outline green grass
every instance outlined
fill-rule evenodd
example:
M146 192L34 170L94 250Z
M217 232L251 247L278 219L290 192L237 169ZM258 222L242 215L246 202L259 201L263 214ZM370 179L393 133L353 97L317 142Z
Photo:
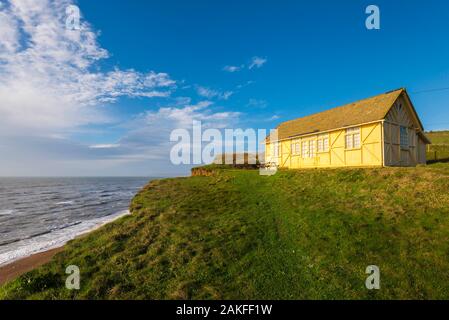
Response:
M431 162L449 162L449 131L438 131L434 132L429 132L425 134L431 139L432 143L428 148L427 156L427 160Z
M445 299L449 298L449 164L437 164L428 167L408 168L283 171L272 177L260 176L257 170L214 170L214 175L153 181L134 198L131 205L133 214L100 229L81 239L74 240L50 263L9 283L0 289L0 298L7 299ZM76 264L81 269L81 291L65 290L65 267ZM368 265L378 265L381 272L381 290L368 291L365 287L365 270Z
M427 137L431 140L433 144L440 145L449 145L449 131L436 131L434 132L430 132L426 133Z

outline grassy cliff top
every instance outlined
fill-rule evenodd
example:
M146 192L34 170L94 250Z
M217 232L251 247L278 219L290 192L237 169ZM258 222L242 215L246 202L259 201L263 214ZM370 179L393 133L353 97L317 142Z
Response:
M449 131L437 131L433 132L429 132L425 134L429 137L428 138L432 141L432 144L443 145L449 145Z
M131 205L132 214L102 228L81 239L73 240L51 263L21 277L0 289L0 298L19 299L294 299L408 299L449 298L449 164L438 164L428 167L408 168L283 171L272 177L260 176L257 170L217 170L211 175L153 181L134 198ZM65 268L70 265L78 265L81 272L81 291L65 290ZM381 273L381 290L368 291L365 287L365 269L370 265L378 265Z
M433 132L429 132L425 134L431 139L432 144L428 146L427 151L427 160L431 162L439 161L442 162L449 162L449 131L437 131Z

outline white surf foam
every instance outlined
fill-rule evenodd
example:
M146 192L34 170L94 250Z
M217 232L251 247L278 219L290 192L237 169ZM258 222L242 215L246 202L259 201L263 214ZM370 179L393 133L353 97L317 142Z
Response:
M0 266L3 266L37 253L43 252L60 247L79 236L97 229L102 226L126 215L130 214L129 210L101 218L90 220L62 229L55 230L47 234L28 239L22 240L14 244L14 248L11 250L0 254Z
M75 202L73 201L62 201L64 202L59 202L55 204L57 205L71 205Z
M15 210L0 210L0 215L9 215L13 214Z

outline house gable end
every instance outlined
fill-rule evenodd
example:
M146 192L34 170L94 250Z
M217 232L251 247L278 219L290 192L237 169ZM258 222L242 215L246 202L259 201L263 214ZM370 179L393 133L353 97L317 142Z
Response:
M423 133L424 129L422 123L407 93L404 88L402 93L396 100L391 107L387 112L385 116L385 120L406 126L410 127L412 126Z
M387 122L415 129L417 133L424 142L431 145L431 142L426 136L424 132L424 128L420 119L416 111L410 98L405 89L404 89L402 93L393 104L386 114L384 120Z

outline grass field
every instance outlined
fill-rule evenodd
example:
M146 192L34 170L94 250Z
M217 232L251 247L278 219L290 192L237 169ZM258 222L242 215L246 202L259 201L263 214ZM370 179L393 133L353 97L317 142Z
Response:
M429 132L425 134L431 139L432 143L428 148L427 157L428 161L433 162L438 161L449 162L449 131L440 131L436 132Z
M429 132L425 134L429 137L428 138L432 141L432 144L441 145L449 145L449 131L437 131L433 132Z
M135 197L131 205L132 215L106 226L84 238L73 241L51 263L21 277L0 289L0 298L7 299L444 299L449 299L449 164L437 164L425 167L407 168L281 171L273 177L260 176L257 170L210 170L210 175L153 181ZM78 265L81 271L81 291L65 290L65 270L68 265ZM378 265L381 273L381 289L369 291L365 287L367 265Z

